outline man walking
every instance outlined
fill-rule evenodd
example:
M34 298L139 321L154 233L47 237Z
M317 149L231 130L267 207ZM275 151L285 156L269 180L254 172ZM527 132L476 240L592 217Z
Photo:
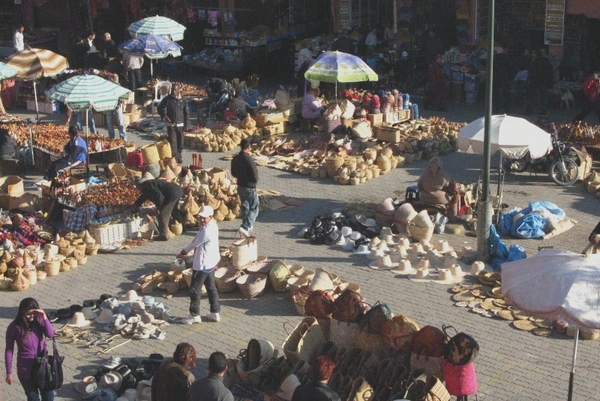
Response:
M161 118L167 122L167 130L172 151L172 157L176 158L178 163L182 163L183 139L184 141L183 131L188 125L189 112L186 100L183 99L180 93L180 85L176 83L172 85L171 93L162 99L158 107L158 112Z
M180 185L162 180L155 179L150 173L146 172L141 178L137 180L137 186L142 192L134 204L134 208L139 208L146 200L150 200L156 207L159 213L158 220L159 236L154 239L158 241L167 241L172 235L169 230L169 224L171 216L182 224L184 222L177 206L180 199L184 194Z
M194 251L192 271L192 278L190 288L190 308L189 306L190 317L182 319L182 323L187 324L202 323L200 313L201 288L204 285L206 289L210 306L210 313L206 316L207 321L220 322L220 311L219 296L215 281L214 272L218 266L220 260L219 241L219 230L216 222L213 217L214 211L211 206L205 206L200 210L199 217L200 229L191 243L180 252L180 257L186 256L190 251Z
M231 173L237 180L238 190L238 194L242 203L241 206L241 212L242 224L238 231L247 237L249 236L259 212L259 201L258 194L256 190L256 186L258 181L258 173L256 163L250 155L251 145L250 139L246 138L240 142L241 151L232 159L231 166Z
M223 382L223 378L228 369L226 364L227 360L226 356L221 352L216 351L211 354L208 361L208 377L196 380L189 389L187 395L187 401L233 401L234 398L230 390L226 388Z

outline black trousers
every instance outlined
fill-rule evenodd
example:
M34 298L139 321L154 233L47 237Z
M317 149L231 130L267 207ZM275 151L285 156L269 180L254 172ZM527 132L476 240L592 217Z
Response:
M167 129L169 140L171 147L172 153L172 157L176 158L178 163L182 163L182 154L184 137L183 132L183 126L168 126Z
M220 311L219 296L215 281L214 273L214 269L209 272L205 271L193 271L192 279L190 289L190 299L191 301L189 309L191 316L196 316L200 315L200 310L201 290L203 285L206 287L210 308L210 313L219 313Z
M62 169L68 166L69 162L67 157L63 157L56 160L56 161L52 162L47 171L46 174L45 178L49 180L51 180L56 177L57 177L58 173L58 170Z
M159 209L158 223L159 233L160 236L167 236L169 228L169 224L171 216L177 221L183 225L184 221L178 207L177 206L180 198L174 199L176 200L165 201Z

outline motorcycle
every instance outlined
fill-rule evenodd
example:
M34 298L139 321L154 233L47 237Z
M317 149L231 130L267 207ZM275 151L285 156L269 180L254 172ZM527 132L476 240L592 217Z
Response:
M206 88L208 92L208 97L207 97L198 111L198 121L213 120L222 120L224 116L223 114L227 107L229 102L235 98L235 90L231 84L224 80L219 78L212 78L207 83Z
M537 159L531 159L529 152L522 159L507 159L508 171L515 172L521 172L530 171L536 173L548 173L551 179L558 185L563 186L567 186L575 183L578 177L578 165L576 161L578 157L575 151L568 145L558 139L556 133L551 133L552 141L552 150L546 155Z

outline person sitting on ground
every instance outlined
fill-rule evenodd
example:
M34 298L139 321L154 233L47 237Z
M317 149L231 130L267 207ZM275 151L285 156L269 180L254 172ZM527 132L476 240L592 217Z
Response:
M188 390L196 378L188 369L196 367L196 352L193 346L187 343L180 343L177 346L172 359L162 363L152 379L152 389L151 393L152 401L160 401L164 400L177 401L186 401Z
M85 165L87 162L88 151L86 142L79 134L77 127L73 126L69 126L68 131L70 138L69 142L65 145L63 150L64 154L63 156L55 161L50 165L44 178L47 180L52 180L60 174L64 174L68 170L78 166Z
M311 375L311 380L307 383L298 385L295 390L292 397L292 401L340 401L339 395L332 390L326 385L335 368L335 363L329 355L321 355L310 365Z
M216 351L211 354L208 361L208 377L196 380L192 385L188 391L187 397L187 401L233 401L234 398L231 392L223 383L223 378L228 369L226 356L221 352Z
M309 120L315 120L320 119L325 109L325 108L321 101L318 97L319 93L319 88L311 88L303 98L302 105L302 118Z
M423 172L418 181L419 197L424 204L440 208L445 210L448 206L452 198L456 192L453 184L446 174L444 173L442 159L436 156L432 158L429 162L428 168Z

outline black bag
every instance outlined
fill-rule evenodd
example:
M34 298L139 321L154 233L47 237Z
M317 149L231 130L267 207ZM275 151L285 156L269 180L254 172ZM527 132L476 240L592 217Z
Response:
M456 332L455 328L451 326L442 326L442 328L446 337L446 342L444 346L444 352L443 357L449 362L455 365L465 365L474 361L478 354L480 347L476 340L471 336L463 332L457 333L453 336L448 335L448 329L452 328Z
M36 357L32 375L32 379L41 391L46 391L60 389L63 383L63 373L62 364L64 360L64 357L59 356L55 338L53 338L53 355L48 355L48 350L45 349Z

